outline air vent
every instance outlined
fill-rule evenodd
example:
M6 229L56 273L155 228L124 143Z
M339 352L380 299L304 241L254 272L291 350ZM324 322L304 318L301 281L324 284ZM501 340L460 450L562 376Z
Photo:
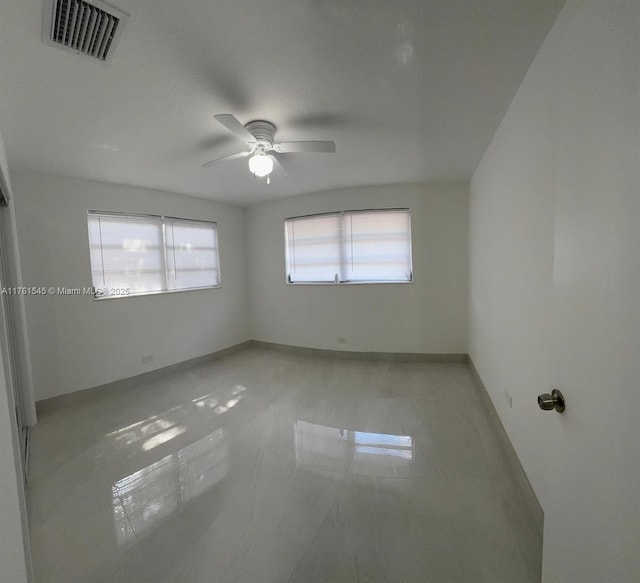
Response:
M62 48L105 62L109 61L128 15L120 10L100 0L47 0L45 4L45 14L43 34L43 40Z

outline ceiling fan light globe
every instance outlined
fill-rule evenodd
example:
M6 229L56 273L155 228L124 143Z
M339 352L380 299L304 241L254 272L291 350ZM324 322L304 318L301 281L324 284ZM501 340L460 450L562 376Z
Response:
M256 154L250 158L249 163L249 169L255 176L260 177L264 177L268 175L272 172L273 168L273 160L269 156L262 154Z

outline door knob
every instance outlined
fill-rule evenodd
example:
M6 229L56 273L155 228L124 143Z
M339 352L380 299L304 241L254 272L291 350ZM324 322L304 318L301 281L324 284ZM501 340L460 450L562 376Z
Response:
M559 389L553 389L551 393L542 394L538 396L538 403L539 407L543 410L550 410L554 409L561 414L565 409L565 401L563 396Z

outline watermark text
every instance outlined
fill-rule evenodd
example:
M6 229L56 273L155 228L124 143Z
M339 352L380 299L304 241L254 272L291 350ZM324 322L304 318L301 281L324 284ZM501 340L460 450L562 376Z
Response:
M44 286L37 286L33 287L23 286L21 287L4 287L0 289L0 295L46 296L91 296L95 297L116 296L122 296L131 295L131 288L107 288L85 287L66 287Z

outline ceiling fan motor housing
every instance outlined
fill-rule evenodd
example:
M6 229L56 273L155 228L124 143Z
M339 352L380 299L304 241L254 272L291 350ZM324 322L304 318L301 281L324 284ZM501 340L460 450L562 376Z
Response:
M248 132L254 136L257 142L265 145L272 146L276 129L276 128L272 123L262 120L256 120L247 123L245 126Z

